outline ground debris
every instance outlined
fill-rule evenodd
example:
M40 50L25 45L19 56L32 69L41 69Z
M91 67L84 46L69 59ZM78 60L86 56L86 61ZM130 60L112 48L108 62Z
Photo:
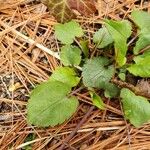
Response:
M31 90L38 84L48 79L52 72L56 67L61 65L59 61L35 45L40 44L47 48L57 52L60 50L60 44L56 39L54 35L53 25L57 23L49 13L45 6L38 0L0 0L0 40L1 38L0 47L0 149L15 149L18 147L23 149L42 150L56 150L63 144L67 150L72 149L102 150L104 149L108 150L112 149L117 150L133 149L135 150L150 149L150 124L146 124L138 129L125 122L123 117L121 108L118 100L111 101L108 99L104 99L107 108L104 112L95 108L91 113L89 118L85 120L84 124L81 127L68 143L64 143L63 142L76 127L90 108L92 104L89 94L86 90L80 90L75 93L81 103L76 114L62 125L51 128L49 127L44 129L33 126L27 124L26 117L26 106ZM130 17L130 13L133 9L137 9L150 11L150 2L146 0L139 1L137 0L98 0L100 5L99 8L99 16L83 17L79 16L77 20L81 25L84 30L90 46L90 53L93 49L92 41L93 33L99 29L102 25L101 20L108 17L108 18L120 20L121 19ZM150 83L149 79L143 79L138 81L136 86L144 93L150 94ZM11 84L13 79L13 85L19 83L21 87L14 90L9 90L10 82ZM24 35L33 40L34 44L28 43L27 39L23 39L20 35ZM26 143L27 149L25 146Z

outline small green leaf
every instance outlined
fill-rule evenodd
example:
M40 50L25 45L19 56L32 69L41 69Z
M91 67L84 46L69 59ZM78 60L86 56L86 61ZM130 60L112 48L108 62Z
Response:
M149 45L150 41L150 25L149 27L150 21L150 14L146 12L137 10L135 12L134 10L131 14L132 19L139 28L140 28L139 37L138 42L137 40L136 45L133 50L134 52L134 54L138 54L140 50L141 50L147 46Z
M81 45L84 56L87 57L89 56L89 53L88 42L89 44L88 40L82 40L81 42L80 40L80 45Z
M125 118L130 120L131 124L132 124L137 127L141 126L144 123L146 123L150 121L150 104L147 100L146 98L139 96L137 96L131 91L129 89L123 88L121 91L121 96L123 105L123 109L125 114Z
M96 43L98 48L103 48L107 46L112 43L113 43L113 39L111 35L108 31L106 27L102 27L104 28L100 28L94 35L93 38L93 42Z
M119 92L120 92L119 88L115 85L111 83L106 83L104 88L105 92L104 91L105 97L110 98L112 98L118 96Z
M125 81L126 77L125 73L119 73L118 76L122 81Z
M100 109L104 110L105 108L105 104L103 102L102 98L100 96L93 92L90 92L91 97L92 99L93 105L99 108Z
M28 121L29 123L37 126L40 127L54 126L62 123L67 119L71 117L71 116L76 110L78 106L78 100L74 97L69 97L67 96L69 93L71 89L70 86L67 85L61 82L55 81L51 81L43 83L35 88L32 93L29 100L27 107L27 115Z
M111 66L106 66L109 64L109 60L107 58L103 57L96 57L92 59L89 59L83 67L83 73L82 71L83 81L84 85L88 87L103 88L105 88L105 84L108 83L114 74L114 68L111 64Z
M75 65L79 65L81 61L81 50L76 46L68 45L66 45L62 47L60 55L61 60L64 66Z
M79 83L80 79L81 78L77 77L77 75L75 71L74 70L74 69L67 67L58 67L53 73L49 80L52 81L59 81L70 86L70 87L74 87L75 86Z
M139 56L138 56L134 58L135 64L133 64L128 68L127 69L130 73L136 76L145 77L150 77L150 55L143 56L141 55Z
M125 20L121 21L117 21L107 20L104 22L106 22L106 26L111 35L114 40L115 50L115 58L117 63L120 67L124 65L126 63L126 59L125 55L126 57L127 47L127 39L130 37L131 33L131 26L129 22Z
M63 24L59 24L55 25L55 34L57 39L63 43L61 44L72 44L75 38L75 37L79 37L83 36L83 31L79 24L80 23L78 23L74 21L70 21L70 22Z
M134 51L134 55L135 53L136 55L140 52L139 51L146 47L150 45L150 30L144 29L142 30L140 31L142 32L140 32L138 41L137 41L135 46L133 50Z

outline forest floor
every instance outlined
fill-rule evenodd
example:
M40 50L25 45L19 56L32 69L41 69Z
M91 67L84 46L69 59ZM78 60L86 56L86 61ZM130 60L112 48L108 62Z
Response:
M26 119L26 107L31 90L38 84L47 80L55 68L61 65L58 59L51 56L43 50L46 48L50 49L54 51L59 51L59 45L54 35L54 30L53 26L57 23L53 17L49 15L48 8L38 1L28 0L0 0L0 150L17 149L30 150L28 149L37 150L55 150L60 148L62 144L66 145L64 149L95 150L124 150L128 149L135 150L150 150L150 124L146 124L139 128L135 128L129 123L125 121L121 107L120 102L117 100L110 101L109 99L105 99L106 109L102 111L96 108L91 109L92 105L88 92L77 89L75 93L79 100L80 104L75 114L67 121L59 126L44 128L39 128L35 126L28 125ZM133 9L145 10L150 12L150 4L149 0L101 0L98 7L98 16L86 17L79 17L76 19L81 25L88 38L89 44L92 48L92 36L94 32L98 30L102 19L108 17L115 20L128 19ZM68 141L66 139L84 117L84 122L80 127L76 134ZM89 113L88 117L85 116Z

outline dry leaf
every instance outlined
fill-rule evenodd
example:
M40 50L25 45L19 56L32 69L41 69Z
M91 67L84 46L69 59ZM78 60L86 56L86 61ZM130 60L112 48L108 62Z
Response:
M54 0L41 0L46 6L47 4L47 6L50 11L50 12L58 21L59 22L63 23L64 22L68 21L76 17L75 13L74 12L76 11L83 15L87 16L88 15L95 13L96 9L95 4L95 0L56 0L58 1Z
M140 79L142 80L139 80L136 86L137 87L138 87L140 91L146 94L150 95L150 82L144 79Z
M68 0L68 3L71 9L77 10L79 13L85 16L87 16L91 14L95 13L96 9L95 4L95 0Z

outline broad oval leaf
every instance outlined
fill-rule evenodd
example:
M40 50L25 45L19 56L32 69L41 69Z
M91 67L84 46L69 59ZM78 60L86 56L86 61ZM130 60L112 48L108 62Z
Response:
M133 64L128 68L127 69L129 72L136 76L145 77L150 77L150 53L147 54L149 55L144 55L138 56L134 58L135 62L135 64Z
M67 85L61 82L55 81L47 82L43 83L35 88L32 93L29 100L27 107L27 118L29 123L37 126L40 127L54 126L62 123L67 119L71 117L71 116L76 110L78 106L78 100L74 97L69 97L67 96L71 89L70 86Z
M81 78L77 77L77 75L73 68L65 67L58 67L53 73L50 78L49 81L59 81L70 86L70 87L74 87L75 86L79 83L80 79Z
M144 31L144 29L140 31L139 37L138 41L137 41L135 46L133 50L134 54L136 54L137 55L141 49L142 50L144 48L145 48L150 45L150 30L145 29Z
M135 12L134 10L131 14L131 17L132 19L139 28L140 28L139 37L138 42L137 40L136 45L133 50L134 52L134 54L138 54L140 50L141 50L147 46L149 45L150 41L150 25L149 27L150 21L150 13L142 11L136 10Z
M63 24L59 24L55 25L55 32L56 38L60 41L61 41L62 44L72 44L76 36L77 37L81 37L83 35L83 31L79 24L80 23L78 23L74 21L70 21L70 22Z
M137 96L131 91L129 89L123 88L121 91L121 95L123 107L124 112L125 116L125 118L130 120L131 124L132 124L137 127L141 126L144 123L146 123L150 121L150 104L146 98L139 96Z
M89 59L83 67L82 78L83 76L83 82L86 87L94 88L98 88L106 90L105 91L105 96L108 97L114 97L118 95L119 90L114 84L110 83L110 81L113 76L115 72L114 65L108 66L110 62L109 59L108 59L104 57L94 57L96 58Z
M108 83L114 74L114 68L111 64L111 66L106 66L109 64L109 60L107 58L103 57L94 57L96 58L89 59L83 67L83 73L82 71L83 81L84 85L88 87L103 88L104 88L106 83Z
M64 22L68 21L76 17L75 12L74 14L74 10L78 11L81 14L86 16L91 14L95 13L96 9L95 4L95 0L41 0L49 9L51 13L58 21L59 22L63 23Z
M102 27L104 28L100 28L97 32L96 31L93 37L93 42L96 43L98 48L103 48L107 46L112 43L113 43L113 39L111 35L108 31L106 27Z
M117 63L120 67L124 65L126 63L126 59L125 55L126 57L127 47L127 39L130 37L131 33L131 25L127 20L117 21L110 20L106 20L105 22L106 26L109 31L111 35L114 40L115 50L115 58Z
M81 50L76 46L68 45L66 45L62 47L60 55L61 62L62 62L64 66L75 65L79 65L81 61Z
M134 10L131 14L131 17L132 19L135 23L141 30L145 28L146 28L150 29L150 25L149 27L150 23L150 13L143 11L138 10Z

